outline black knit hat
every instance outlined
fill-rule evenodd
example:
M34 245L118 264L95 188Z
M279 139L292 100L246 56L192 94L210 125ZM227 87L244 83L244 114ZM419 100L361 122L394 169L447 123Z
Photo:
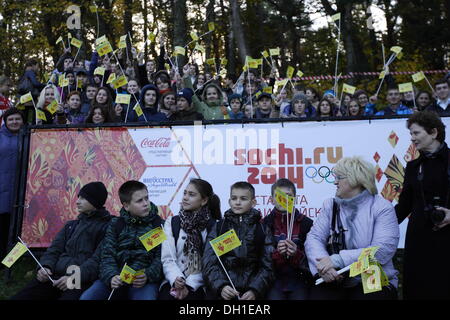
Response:
M107 190L105 186L102 182L92 182L83 186L79 192L78 195L84 198L96 208L99 209L103 207L106 201L108 194Z

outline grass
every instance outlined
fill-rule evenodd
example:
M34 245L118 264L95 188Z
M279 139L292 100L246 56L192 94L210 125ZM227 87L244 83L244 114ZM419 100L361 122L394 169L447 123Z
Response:
M36 273L35 271L37 267L35 262L29 254L24 254L11 268L11 275L9 280L5 279L7 268L0 270L0 300L6 300L21 289L31 280L35 277ZM402 281L403 259L403 249L398 249L393 259L395 269L399 271L399 282L398 291L399 299L402 299Z
M10 269L11 273L9 279L6 277L8 269L5 266L0 272L0 300L6 300L10 297L16 293L21 289L31 280L36 276L36 263L33 259L29 254L25 253Z

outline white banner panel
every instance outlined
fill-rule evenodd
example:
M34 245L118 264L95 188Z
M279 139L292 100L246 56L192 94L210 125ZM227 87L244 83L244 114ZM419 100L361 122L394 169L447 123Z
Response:
M279 178L288 178L297 186L296 208L314 220L319 213L324 200L334 196L336 188L330 170L341 157L360 155L378 169L377 184L379 193L395 204L401 191L404 169L408 161L419 155L411 143L405 119L391 119L391 120L312 122L265 124L232 124L204 126L200 125L168 128L130 129L129 133L146 163L147 167L140 180L148 186L151 200L158 205L167 205L174 215L178 213L184 189L187 185L190 178L199 177L210 182L220 199L223 212L228 209L229 187L237 181L247 181L256 188L257 207L265 216L273 206L270 192L272 184ZM401 238L399 247L403 248L407 219L401 226ZM447 126L450 122L449 118L442 118Z

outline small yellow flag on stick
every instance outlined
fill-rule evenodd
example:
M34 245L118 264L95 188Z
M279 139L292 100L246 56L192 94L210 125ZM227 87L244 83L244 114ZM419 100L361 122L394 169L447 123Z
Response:
M97 48L97 53L98 51L99 56L102 56L113 51L111 44L106 39L106 42L101 43Z
M97 67L94 71L94 75L100 75L104 76L106 70L104 69L106 68L101 67Z
M276 56L280 54L280 48L271 48L273 49L269 49L269 52L271 56Z
M192 31L190 34L191 37L193 41L197 41L199 38L196 32Z
M31 101L32 101L32 96L30 92L26 94L21 96L20 99L20 103L24 104L25 103Z
M139 103L138 103L134 106L133 110L134 109L138 117L139 117L144 114L143 113L143 112L141 107Z
M27 250L26 246L20 242L18 242L3 260L2 264L9 268L24 254Z
M71 41L71 45L76 46L74 47L80 48L82 44L82 41L79 40L75 38L72 38Z
M297 71L296 75L300 78L305 74L303 72L299 70L300 71Z
M117 94L115 102L118 104L124 104L128 105L130 103L131 99L131 95L129 94Z
M36 109L36 114L38 119L40 119L44 121L48 121L47 120L45 113L42 110Z
M214 22L209 22L208 25L208 30L210 31L214 31L215 30L215 26Z
M332 16L331 17L333 22L341 19L341 13L337 13Z
M277 202L279 204L290 213L294 212L293 211L295 198L286 194L278 188L275 191L275 199Z
M54 100L47 106L47 110L53 115L57 111L58 107L58 102L55 100Z
M177 55L183 55L184 57L185 53L185 48L184 48L180 46L175 46L174 50L174 54Z
M121 75L121 76L117 78L112 82L114 89L117 89L127 84L128 82L125 76L126 75Z
M135 280L137 276L144 274L145 270L144 269L137 271L136 271L126 264L125 264L121 271L120 275L120 279L124 282L130 284L132 284L134 280Z
M168 238L164 232L164 230L160 227L153 229L148 232L145 234L139 237L139 239L143 244L147 251L151 250L160 244Z
M409 83L405 83L399 84L399 91L400 93L411 92L413 91L413 87L411 82L407 82Z
M292 79L295 69L291 66L288 66L287 69L286 73L287 77L287 78Z
M345 83L343 85L343 92L348 93L353 95L355 93L356 89L356 87L349 85Z
M106 84L112 83L116 78L116 77L115 73L111 73L108 78Z
M423 71L421 71L412 75L412 78L414 82L418 82L424 79L425 79L425 75L424 75Z
M237 236L233 228L225 233L216 238L209 241L213 249L217 256L220 256L227 253L228 252L241 245L241 242Z

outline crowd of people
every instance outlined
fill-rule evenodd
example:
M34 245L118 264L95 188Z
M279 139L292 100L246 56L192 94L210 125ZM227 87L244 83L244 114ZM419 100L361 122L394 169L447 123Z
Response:
M159 57L155 60L145 60L143 53L139 53L133 48L128 59L120 49L116 55L100 55L94 50L89 61L76 61L67 47L45 84L38 81L40 67L38 61L31 59L26 63L25 71L15 87L16 97L9 97L14 86L10 78L4 76L0 76L0 112L14 105L25 113L26 122L32 124L57 124L149 122L195 120L288 118L301 119L313 119L331 117L355 117L381 115L405 115L424 110L433 110L444 116L450 113L450 93L449 84L450 74L434 83L433 91L418 91L415 87L413 92L400 93L392 76L387 75L386 101L381 101L378 96L359 89L352 94L346 93L340 94L331 89L321 92L315 87L306 86L299 82L289 82L285 85L276 87L277 69L272 69L266 80L257 69L249 69L240 75L230 74L218 76L208 72L200 73L198 64L188 63L183 68L171 65L176 61L175 57L168 57L162 44ZM128 82L121 87L115 88L112 79L117 79L124 74ZM30 92L34 99L20 104L19 97ZM129 103L115 100L118 94L130 95ZM36 118L36 109L44 111L45 117Z

